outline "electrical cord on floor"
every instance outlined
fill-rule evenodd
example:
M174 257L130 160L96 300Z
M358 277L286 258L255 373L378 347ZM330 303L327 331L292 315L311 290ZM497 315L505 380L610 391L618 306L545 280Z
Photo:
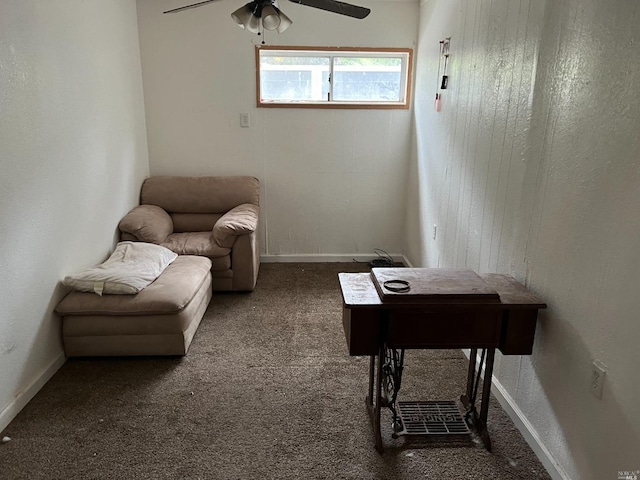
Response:
M389 254L383 250L375 247L374 252L378 257L370 261L369 264L370 267L392 267L396 266L395 262ZM358 262L357 260L353 259L354 262Z

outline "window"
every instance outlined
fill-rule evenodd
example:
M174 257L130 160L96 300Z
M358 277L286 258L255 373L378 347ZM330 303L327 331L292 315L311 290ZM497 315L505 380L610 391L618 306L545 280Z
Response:
M257 76L257 103L259 107L348 108L408 108L412 60L412 49L402 49L288 47L258 46L256 50Z

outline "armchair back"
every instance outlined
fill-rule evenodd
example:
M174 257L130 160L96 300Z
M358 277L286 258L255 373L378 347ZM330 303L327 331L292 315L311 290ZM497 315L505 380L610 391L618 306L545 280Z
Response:
M228 211L242 204L248 203L259 206L260 190L259 180L254 177L242 176L151 176L144 181L141 188L140 205L156 205L165 210L172 218L175 232L202 231L210 230L220 217Z
M151 176L144 181L141 188L140 203L120 221L121 240L143 241L162 245L180 255L200 255L209 257L212 263L212 284L215 291L251 291L256 283L260 261L258 234L260 184L258 178L246 176Z
M224 213L241 204L248 203L259 205L260 186L257 178L245 176L202 176L198 177L180 176L151 176L144 181L141 189L140 204L150 204L159 206L169 213Z

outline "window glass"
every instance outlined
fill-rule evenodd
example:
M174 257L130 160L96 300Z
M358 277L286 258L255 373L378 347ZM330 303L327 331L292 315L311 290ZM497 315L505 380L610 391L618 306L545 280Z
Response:
M334 65L334 74L333 97L335 101L381 101L400 102L402 90L402 62L400 58L386 57L336 57Z
M258 74L257 78L258 106L272 107L347 108L408 108L412 53L411 49L337 49L302 47L269 47L264 46L256 48Z
M264 55L261 59L260 77L261 95L261 101L319 101L326 97L329 90L329 75L330 57L311 57Z

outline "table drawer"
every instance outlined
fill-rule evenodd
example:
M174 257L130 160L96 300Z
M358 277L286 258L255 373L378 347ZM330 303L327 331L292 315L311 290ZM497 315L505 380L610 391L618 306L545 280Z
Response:
M343 326L349 354L353 356L364 355L377 355L380 342L380 310L370 309L355 309L343 308Z
M388 322L387 341L388 346L396 348L430 348L437 349L460 348L493 348L498 346L501 332L502 316L501 311L475 312L459 312L447 313L436 311L414 310L391 311Z
M532 353L537 319L537 310L533 309L516 309L506 312L505 319L502 327L502 331L499 349L505 355L529 355Z

